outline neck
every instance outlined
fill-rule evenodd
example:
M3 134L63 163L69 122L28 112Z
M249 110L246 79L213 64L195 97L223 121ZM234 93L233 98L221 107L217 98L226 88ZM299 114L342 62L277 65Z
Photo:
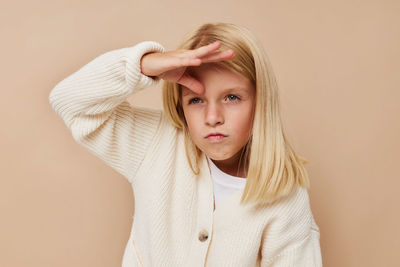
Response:
M245 178L247 177L247 173L248 165L246 164L247 166L244 165L244 155L242 155L242 158L239 167L239 163L243 148L240 151L230 158L225 160L214 160L210 158L217 167L222 171L232 176L240 177L241 178Z

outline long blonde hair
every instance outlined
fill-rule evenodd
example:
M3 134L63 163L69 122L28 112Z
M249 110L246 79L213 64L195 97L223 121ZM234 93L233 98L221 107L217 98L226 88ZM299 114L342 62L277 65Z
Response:
M248 78L256 89L256 101L252 134L242 151L244 155L244 161L248 163L247 179L240 203L244 204L252 202L263 203L271 203L290 194L299 186L309 188L310 184L307 172L304 166L308 161L296 154L285 136L280 113L278 88L272 67L262 46L252 33L245 27L229 23L206 23L187 35L177 49L195 49L218 40L221 44L220 50L232 49L235 53L235 59L226 61L214 62L213 65L236 72ZM176 127L184 132L186 154L191 168L195 175L200 174L199 161L203 153L194 143L190 136L183 111L180 84L164 81L162 91L163 105L166 117Z

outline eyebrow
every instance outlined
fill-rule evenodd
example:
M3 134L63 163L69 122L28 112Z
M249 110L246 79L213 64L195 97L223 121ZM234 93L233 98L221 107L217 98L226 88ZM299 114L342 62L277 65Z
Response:
M233 87L224 89L222 93L225 93L239 91L245 93L247 93L247 89L244 87L240 87L240 86L238 87ZM182 93L182 96L193 95L200 95L196 93L189 89L186 89L188 90L184 90L186 91Z

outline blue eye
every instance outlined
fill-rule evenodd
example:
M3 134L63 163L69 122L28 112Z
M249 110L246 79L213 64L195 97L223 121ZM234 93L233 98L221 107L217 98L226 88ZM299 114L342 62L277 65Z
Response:
M192 104L194 102L192 101L200 98L193 98L191 99L190 99L188 104Z
M236 101L234 100L239 100L240 98L235 95L231 95L233 94L229 95L228 95L228 98L231 100ZM235 99L229 98L231 96L235 97L233 98Z
M231 101L238 101L241 99L238 96L231 94L226 97L227 98ZM200 103L195 100L201 101L201 99L196 97L191 99L190 99L188 103L189 105L191 104L193 104Z

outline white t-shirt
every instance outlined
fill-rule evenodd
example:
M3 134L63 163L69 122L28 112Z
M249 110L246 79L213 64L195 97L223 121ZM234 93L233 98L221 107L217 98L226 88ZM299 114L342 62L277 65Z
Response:
M210 167L211 176L213 180L214 189L215 209L219 203L224 199L237 191L245 187L246 182L247 178L232 176L220 170L207 155L206 157Z

